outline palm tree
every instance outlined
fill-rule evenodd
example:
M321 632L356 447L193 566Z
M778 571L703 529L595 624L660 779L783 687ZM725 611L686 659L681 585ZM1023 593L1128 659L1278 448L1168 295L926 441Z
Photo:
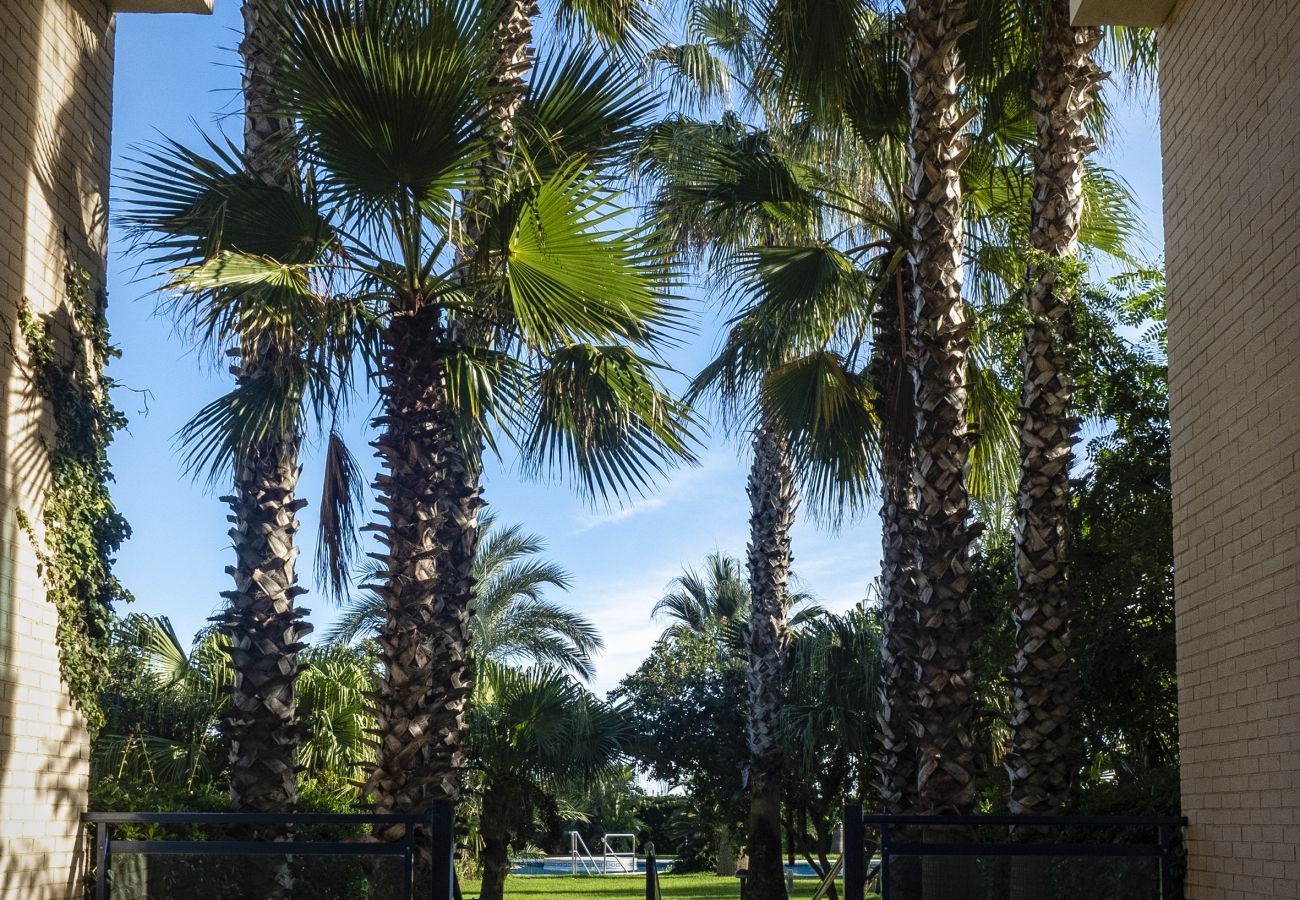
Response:
M1027 317L1022 354L1024 374L1021 404L1021 474L1015 513L1016 607L1016 659L1012 674L1012 747L1003 761L1010 776L1010 810L1013 814L1058 815L1064 811L1079 764L1071 730L1075 688L1069 676L1071 603L1069 577L1072 448L1079 438L1068 357L1079 279L1077 255L1085 201L1083 187L1086 156L1095 146L1086 126L1096 88L1104 76L1090 55L1102 40L1100 28L1071 28L1069 3L1048 0L1040 8L1041 46L1032 97L1038 139L1034 154L1035 180L1030 237L1034 253L1029 269L1026 296ZM1012 897L1039 897L1049 884L1047 860L1017 860L1012 881Z
M482 109L491 88L488 32L469 2L307 0L279 23L286 63L280 87L287 108L301 124L300 159L312 176L292 213L273 220L308 258L247 253L194 211L194 197L205 200L242 176L212 161L194 162L177 150L149 189L173 204L172 217L152 216L153 227L201 231L210 250L200 262L175 269L171 284L182 293L269 283L283 286L295 314L360 332L379 385L378 437L380 522L371 527L380 543L381 576L372 587L386 607L377 641L385 674L375 711L378 754L365 788L380 812L421 812L437 797L456 798L465 757L465 711L471 688L469 602L478 507L477 447L511 439L537 469L575 472L583 488L599 498L641 490L665 467L690 456L689 416L658 387L658 366L641 355L675 320L665 296L670 279L663 253L611 222L620 210L580 159L562 153L569 139L556 126L577 107L590 135L604 133L609 96L583 87L605 76L600 66L556 66L548 82L534 84L529 129L535 165L501 182L484 183ZM471 254L458 253L456 223L462 195L486 197L481 241Z
M93 774L96 780L112 777L117 781L189 791L215 780L223 768L223 737L218 730L234 675L227 664L229 640L216 628L202 630L187 651L167 618L132 614L114 624L113 639L115 654L114 676L104 688L108 705L108 722L94 744ZM131 700L116 696L130 690Z
M657 601L651 612L652 619L664 615L672 621L664 636L679 628L697 634L718 632L725 633L741 625L748 617L749 595L739 561L720 552L707 555L703 573L691 567L668 583L669 591Z
M374 721L368 710L368 696L373 690L378 672L375 656L366 649L327 644L309 647L302 653L303 669L299 683L299 715L305 734L299 748L298 765L305 776L340 784L355 784L356 778L363 774L371 752L369 737Z
M1084 180L1085 157L1096 146L1088 133L1087 120L1102 73L1090 55L1101 40L1100 29L1070 27L1068 3L1045 2L1039 24L1042 44L1033 96L1037 136L1031 234L1033 250L1026 301L1029 316L1022 353L1025 373L1021 403L1021 472L1015 530L1018 595L1015 613L1017 648L1012 697L1013 745L1006 762L1011 779L1011 811L1018 814L1048 815L1062 812L1071 789L1077 756L1070 732L1073 689L1067 676L1070 655L1069 542L1071 468L1079 424L1074 411L1072 383L1067 358L1079 283L1076 259L1085 207Z
M562 567L539 558L546 545L541 537L524 532L519 524L498 529L490 513L479 518L484 541L479 545L473 572L474 590L471 651L475 659L489 659L506 665L526 660L529 664L551 666L588 681L594 676L593 658L604 646L595 626L583 616L545 599L546 589L568 590L572 577ZM385 608L380 597L369 590L346 605L341 616L328 632L331 643L346 644L376 633L384 620Z
M300 435L295 429L278 429L262 439L239 447L233 458L234 491L222 500L230 504L235 563L229 570L234 580L220 626L230 639L228 650L235 678L221 726L229 741L231 757L230 796L235 811L288 812L297 804L296 756L301 734L295 712L301 638L312 630L294 601L305 591L296 584L296 512L304 504L296 498ZM293 123L277 114L279 102L271 82L278 62L275 44L261 21L263 10L276 0L244 0L245 35L240 50L244 63L244 162L250 174L273 188L288 189L294 177L292 163ZM254 384L281 366L279 357L295 352L274 330L243 322L235 333L239 348L236 378L241 385Z
M782 863L781 814L783 756L781 709L785 688L785 659L789 638L787 585L792 559L790 532L795 520L797 497L789 434L760 397L752 410L739 414L740 395L755 385L727 370L731 361L726 352L695 381L690 396L720 392L731 421L744 421L752 434L752 461L746 489L751 505L748 556L749 604L746 644L748 667L747 741L749 745L748 788L751 810L747 841L750 863L747 892L757 900L785 900L786 890ZM781 111L751 94L748 105L759 106L771 130L749 129L730 111L715 123L699 123L679 116L665 121L646 141L642 151L643 169L659 186L652 205L674 242L720 275L735 248L806 230L812 224L798 203L810 196L793 167L781 167L778 146L789 136L781 130ZM690 26L687 44L662 47L652 55L676 82L691 87L695 104L707 104L722 85L753 80L750 27L745 10L738 4L701 2L692 4L686 16Z
M481 795L480 837L483 843L481 858L483 869L481 900L502 900L504 884L509 868L509 844L521 830L531 825L537 802L567 785L591 781L620 771L624 743L629 735L627 722L617 710L599 700L564 673L545 667L522 671L498 664L483 665L471 718L472 767Z
M789 656L788 694L783 709L783 732L787 756L803 776L787 783L788 818L795 824L793 841L823 878L831 868L829 855L833 850L833 836L841 820L844 802L873 783L872 761L878 736L877 723L882 645L881 621L875 611L861 605L840 615L828 614L811 621L794 631ZM837 896L833 885L828 895L831 900Z
M913 304L914 400L917 422L917 449L914 481L917 491L916 568L919 621L918 674L914 720L917 732L918 797L921 811L930 814L968 814L974 811L970 646L974 636L968 619L970 547L979 529L970 523L970 500L965 474L969 461L967 364L969 347L969 326L962 294L964 275L961 167L970 143L960 132L974 113L962 113L960 89L963 72L957 41L969 26L963 19L964 5L946 0L904 0L912 120L908 136L911 166Z

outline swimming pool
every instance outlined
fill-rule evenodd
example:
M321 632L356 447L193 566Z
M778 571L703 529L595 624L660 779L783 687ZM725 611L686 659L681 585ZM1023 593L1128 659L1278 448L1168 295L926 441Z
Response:
M571 857L548 857L544 859L520 859L512 860L512 873L518 875L560 875L587 874L596 875L605 874L614 875L645 874L645 862L644 858L636 860L636 873L628 871L631 865L626 858L616 860L612 857L605 861L608 871L601 873L602 860L598 859L593 862L574 861ZM793 867L786 865L786 871L793 874L795 878L817 878L817 874L807 862L798 862ZM673 861L660 859L655 867L662 873L671 868Z

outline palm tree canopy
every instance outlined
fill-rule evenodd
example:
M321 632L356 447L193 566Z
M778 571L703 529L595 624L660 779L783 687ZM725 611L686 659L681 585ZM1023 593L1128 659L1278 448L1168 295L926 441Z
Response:
M658 600L652 610L652 618L663 616L671 620L660 640L669 639L680 630L694 635L713 634L739 658L745 655L745 631L751 603L749 581L744 566L738 559L719 552L707 555L703 571L690 568L669 582L667 593ZM825 614L825 610L814 602L813 594L802 591L790 591L787 595L787 609L797 611L791 618L791 625L798 627Z
M130 181L133 192L124 222L142 239L183 304L201 309L216 342L230 333L230 321L284 323L310 351L279 383L242 388L198 416L183 435L199 463L224 446L265 432L284 412L271 400L288 390L298 397L336 383L341 361L376 364L376 334L393 315L434 306L472 338L447 348L449 392L469 447L504 439L519 446L532 472L572 474L589 495L606 500L644 490L665 467L693 458L690 413L663 391L653 353L664 336L679 327L671 266L647 230L618 224L622 206L594 167L599 147L617 143L648 107L614 71L590 55L555 59L529 94L515 170L502 173L479 165L487 148L479 119L491 83L487 31L478 5L465 0L355 2L351 0L306 0L293 15L276 15L288 61L280 89L300 128L301 185L271 198L215 140L201 153L171 144L153 148ZM456 211L462 196L486 197L481 245L466 253ZM277 216L264 214L273 199Z
M471 713L471 742L476 765L488 780L524 780L552 790L573 779L587 779L616 770L622 760L623 746L629 735L628 721L617 709L598 699L564 672L544 666L523 670L497 664L483 665Z
M522 525L497 526L494 515L480 516L480 526L484 532L473 567L474 587L471 648L476 657L506 664L520 661L552 666L588 681L594 676L593 658L603 647L603 641L593 623L581 615L545 598L548 589L567 591L573 582L570 574L561 567L540 557L546 546L541 537L524 531ZM328 639L331 644L348 644L375 632L384 615L384 604L373 592L365 591L347 603L338 621L329 630Z

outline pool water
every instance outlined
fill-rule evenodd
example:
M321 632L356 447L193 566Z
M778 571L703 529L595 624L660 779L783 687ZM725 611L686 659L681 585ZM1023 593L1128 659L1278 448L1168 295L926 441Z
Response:
M544 859L520 859L512 860L512 873L519 875L566 875L601 874L602 860L598 859L593 862L574 861L569 857L548 857ZM629 871L631 864L626 858L618 859L611 858L604 862L608 870L602 874L614 875L645 874L645 860L641 858L637 859L635 873ZM798 878L813 878L818 877L812 866L805 862L799 862L792 866L786 865L786 871ZM662 873L671 867L673 860L657 860L656 868Z

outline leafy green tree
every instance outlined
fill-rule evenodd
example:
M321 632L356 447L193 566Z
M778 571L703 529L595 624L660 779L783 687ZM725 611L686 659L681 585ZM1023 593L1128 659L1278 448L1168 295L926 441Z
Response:
M481 857L483 867L482 900L502 900L509 864L509 843L531 828L538 801L575 782L589 783L618 771L629 726L618 710L599 700L564 672L544 668L517 670L505 665L483 664L471 717L472 772L482 799L479 830L483 846Z
M226 664L225 647L229 640L212 627L200 632L190 650L183 646L167 618L132 614L114 624L112 677L101 693L107 716L106 726L94 743L93 780L110 780L190 791L214 783L227 767L225 739L217 727L234 674Z
M114 632L114 676L102 691L110 713L108 726L95 743L94 778L182 792L198 792L228 779L231 764L224 744L228 739L219 726L234 674L225 663L231 639L215 626L200 631L187 651L166 618L133 614L118 622ZM354 779L367 754L367 731L373 724L366 711L365 694L372 689L376 670L373 656L354 648L312 648L304 650L299 723L304 738L299 743L294 765L313 781L342 787ZM349 788L345 792L355 801L356 790Z
M633 737L628 749L651 778L686 790L691 799L693 812L707 825L690 831L711 844L720 826L736 839L742 837L746 805L742 801L742 771L748 757L745 741L745 665L743 657L729 651L714 629L697 632L679 628L657 641L648 657L611 692L610 700L624 706ZM694 848L691 855L704 859L717 848Z
M1117 279L1098 303L1124 328L1141 330L1143 341L1134 348L1113 340L1107 323L1085 322L1079 339L1086 358L1107 360L1108 365L1092 367L1079 379L1081 406L1109 427L1087 444L1088 469L1077 487L1073 509L1074 590L1078 606L1073 625L1075 677L1083 688L1078 701L1077 726L1089 772L1113 772L1119 784L1134 785L1176 767L1178 755L1171 486L1167 370L1164 348L1163 279L1158 271L1140 271Z

